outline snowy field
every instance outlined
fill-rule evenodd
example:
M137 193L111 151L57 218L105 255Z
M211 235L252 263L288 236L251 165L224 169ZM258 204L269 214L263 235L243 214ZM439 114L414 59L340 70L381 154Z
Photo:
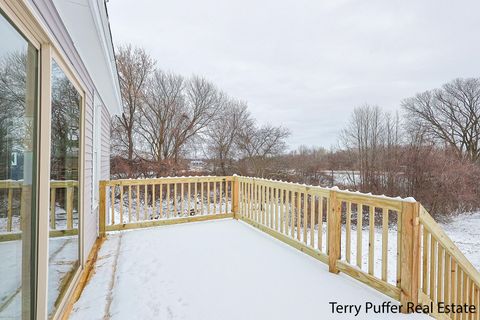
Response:
M441 224L442 227L447 234L458 247L466 257L474 266L476 269L480 271L480 212L469 214L463 214L453 217L452 219Z
M9 241L7 242L0 242L0 274L1 278L0 295L0 319L18 319L22 316L19 314L21 301L21 283L22 247L21 241ZM78 237L74 237L65 237L51 238L49 244L49 280L48 305L49 311L53 310L55 301L57 299L62 281L74 270L78 267Z
M332 316L329 301L337 301L344 304L391 301L389 298L343 274L335 275L328 272L326 265L294 249L258 230L240 221L224 220L175 225L110 234L100 250L95 272L72 312L71 319L204 319L208 320L241 319L351 319L352 315ZM393 314L388 319L431 319L427 316ZM385 315L366 314L364 309L356 319L386 319Z

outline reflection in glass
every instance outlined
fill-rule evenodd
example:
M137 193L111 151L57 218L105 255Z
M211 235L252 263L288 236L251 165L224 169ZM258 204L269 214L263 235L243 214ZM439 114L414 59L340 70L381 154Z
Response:
M35 270L31 262L34 256L35 240L34 229L35 221L35 191L33 187L35 183L35 130L38 64L37 58L38 52L4 17L0 10L0 318L17 319L30 319L33 305L31 281L34 281Z
M79 265L79 203L80 141L80 122L81 96L56 62L52 60L52 108L51 131L51 147L50 168L51 172L50 191L50 225L49 258L48 305L49 317L53 316Z

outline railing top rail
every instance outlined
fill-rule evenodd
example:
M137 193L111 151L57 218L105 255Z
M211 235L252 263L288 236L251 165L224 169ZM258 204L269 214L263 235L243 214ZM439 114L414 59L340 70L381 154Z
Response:
M180 176L176 177L167 177L153 178L131 179L121 179L109 180L101 181L107 185L134 185L153 184L168 183L197 182L210 182L229 181L233 181L233 176Z
M23 179L21 180L0 180L0 189L22 188L23 186L24 181ZM51 187L58 188L76 186L78 186L78 181L72 180L51 180L50 183Z
M480 273L471 263L458 248L441 227L433 218L423 206L420 206L420 214L419 216L420 222L437 240L441 244L451 257L455 259L457 264L461 267L464 272L475 282L477 286L480 286Z
M375 195L371 193L364 193L357 191L351 191L347 189L343 190L335 186L333 187L323 187L284 181L271 179L252 177L243 176L239 176L240 179L247 179L255 181L265 182L272 183L279 183L286 184L292 187L296 188L300 188L323 191L327 192L334 191L341 197L352 199L362 197L362 201L366 199L363 198L370 198L372 199L394 203L394 202L399 203L405 202L410 203L416 202L415 198L409 197L405 198L399 197L391 197L383 195Z

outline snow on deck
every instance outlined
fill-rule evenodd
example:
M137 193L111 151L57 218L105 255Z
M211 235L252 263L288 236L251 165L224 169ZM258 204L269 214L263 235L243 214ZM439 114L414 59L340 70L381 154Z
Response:
M175 225L110 234L100 250L94 275L84 290L71 315L72 319L188 319L224 320L229 319L352 319L353 315L332 315L329 301L336 301L342 304L363 304L363 312L355 319L431 319L425 315L381 314L365 313L364 306L367 301L380 304L391 299L343 274L337 275L329 273L326 265L240 221L224 220Z

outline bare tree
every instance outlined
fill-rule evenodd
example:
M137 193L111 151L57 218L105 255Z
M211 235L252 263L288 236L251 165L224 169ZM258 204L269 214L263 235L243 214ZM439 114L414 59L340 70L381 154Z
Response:
M208 128L206 135L206 146L208 157L212 160L214 167L214 171L222 175L227 175L232 172L233 162L237 157L238 150L235 143L239 133L243 131L247 125L253 121L247 109L247 103L223 96L221 104L221 109Z
M26 84L27 74L26 70L27 58L26 54L19 52L13 52L3 56L0 62L0 177L8 178L8 174L11 166L11 155L13 148L18 148L23 149L22 140L25 135L26 125L24 119L26 99Z
M146 82L154 67L155 61L141 48L134 48L130 45L118 47L116 58L119 75L120 84L123 106L123 113L113 121L112 131L115 142L113 143L114 153L120 154L126 158L130 164L134 158L135 146L138 142L136 140L136 127L139 114L139 110L144 99L144 94Z
M174 74L169 74L157 69L149 81L141 110L141 115L139 123L139 133L146 143L147 152L157 164L157 174L172 174L185 152L186 146L210 124L219 108L219 94L215 86L204 79L195 77L187 81L182 77Z
M382 143L382 139L384 132L384 125L383 121L384 115L378 106L363 105L365 106L355 108L347 127L343 130L341 135L344 146L348 149L356 150L356 156L358 160L358 166L360 173L360 183L359 188L362 190L374 189L371 191L376 191L380 188L379 174L379 161Z
M272 164L274 157L279 155L285 151L286 147L286 142L285 140L290 134L289 130L281 126L266 125L259 127L253 122L247 125L239 134L237 140L237 144L242 155L243 160L248 164L247 168L244 168L245 173L250 173L256 176L264 177L266 174L268 169L272 168Z
M418 127L422 127L426 129L426 133L433 139L444 143L453 149L460 157L464 157L477 163L480 159L480 79L476 78L469 78L467 79L456 79L446 84L440 89L436 89L417 94L416 96L406 99L402 103L402 107L407 111L408 119Z

